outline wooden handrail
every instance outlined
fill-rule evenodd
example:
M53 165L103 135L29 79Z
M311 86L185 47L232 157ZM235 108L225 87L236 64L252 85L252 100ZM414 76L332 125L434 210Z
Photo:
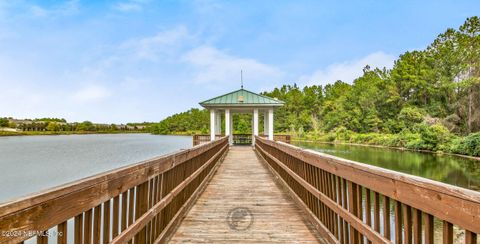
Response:
M322 223L316 228L324 228L319 231L328 231L336 238L326 238L332 243L338 242L363 243L363 238L374 243L389 243L394 234L396 243L408 243L422 241L422 236L426 243L433 243L433 220L437 219L443 222L443 240L447 243L453 243L453 226L465 230L465 243L476 243L477 234L480 233L480 192L473 191L418 177L348 160L309 150L302 149L285 143L271 141L258 137L256 141L256 148L260 155L265 159L269 166L282 180L294 194L296 198L308 207L311 216ZM385 212L389 213L392 205L396 214L391 217ZM380 230L381 221L385 227L382 234ZM391 223L395 227L390 230Z
M122 236L128 229L129 237L133 234L135 239L141 243L147 240L155 240L161 234L167 231L170 222L175 221L178 217L177 213L183 207L192 203L192 196L198 194L199 190L214 169L216 164L225 154L228 149L228 138L224 137L218 140L181 151L103 173L0 205L0 243L17 243L39 234L37 242L44 243L48 240L48 236L41 236L42 232L56 226L61 230L66 230L67 220L74 218L75 226L73 236L76 241L88 241L92 240L100 242L101 231L105 241L109 242L111 234L113 240L116 236ZM66 238L66 234L58 237L58 243L65 243ZM132 232L133 225L140 228ZM144 220L147 213L151 218ZM160 208L162 204L166 205Z

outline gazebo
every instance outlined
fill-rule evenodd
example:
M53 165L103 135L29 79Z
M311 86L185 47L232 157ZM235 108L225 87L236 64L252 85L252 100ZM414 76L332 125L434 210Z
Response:
M274 109L283 106L285 103L277 99L255 93L242 88L238 90L201 102L200 105L210 111L210 140L215 140L217 134L221 134L221 113L225 112L225 135L229 137L230 144L233 144L233 113L253 113L252 130L252 144L255 143L254 137L259 135L259 113L264 113L264 134L268 136L269 140L273 140L274 132Z

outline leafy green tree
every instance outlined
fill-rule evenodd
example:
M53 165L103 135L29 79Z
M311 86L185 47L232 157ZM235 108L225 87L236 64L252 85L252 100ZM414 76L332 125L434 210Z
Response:
M55 132L60 130L60 128L61 128L59 124L55 122L49 122L46 128L47 131L55 131Z
M6 118L0 118L0 127L8 127L9 125L9 120Z

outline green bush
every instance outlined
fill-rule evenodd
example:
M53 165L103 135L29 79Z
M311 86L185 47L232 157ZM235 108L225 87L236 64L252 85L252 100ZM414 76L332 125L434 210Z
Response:
M480 132L478 133L470 134L469 136L462 138L458 138L452 141L452 145L450 147L450 151L455 153L468 155L473 156L480 156Z
M420 109L416 107L405 107L404 106L398 115L398 120L402 123L408 128L410 128L414 125L422 122L424 118L424 112Z
M346 128L346 127L343 126L335 128L335 132L336 140L340 141L347 142L349 141L351 136L354 133Z

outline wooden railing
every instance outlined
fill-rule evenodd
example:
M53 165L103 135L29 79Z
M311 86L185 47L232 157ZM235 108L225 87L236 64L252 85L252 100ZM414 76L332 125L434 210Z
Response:
M236 144L251 144L252 140L252 135L250 134L233 134L233 143ZM193 135L193 145L195 146L200 144L205 143L210 141L210 135L202 134L196 134L198 135ZM289 135L285 135L277 134L279 135L274 135L274 140L277 141L281 141L290 144L291 140L291 136ZM222 135L216 135L217 139L222 137ZM267 135L260 134L262 135L259 136L263 137L267 137Z
M224 137L218 140L192 148L104 173L78 181L41 193L0 205L0 243L18 243L31 238L36 238L37 243L48 243L49 236L54 236L55 226L57 233L55 237L58 243L66 243L68 239L76 243L133 243L155 243L164 242L168 236L205 186L220 160L226 153L228 149L228 138ZM74 231L67 233L67 225Z
M445 243L462 242L470 244L477 243L477 235L480 231L480 192L473 191L422 178L363 164L273 141L256 137L256 149L268 164L270 168L287 187L296 201L305 211L322 235L331 243L430 243L442 241Z
M291 142L291 136L287 134L276 134L278 135L274 135L274 141L279 141L290 144ZM268 136L269 135L265 135L261 134L260 137L267 138Z
M206 134L195 134L197 135L193 135L193 146L196 146L201 144L210 142L211 140L211 136ZM216 137L216 139L222 138L222 135L217 134Z

